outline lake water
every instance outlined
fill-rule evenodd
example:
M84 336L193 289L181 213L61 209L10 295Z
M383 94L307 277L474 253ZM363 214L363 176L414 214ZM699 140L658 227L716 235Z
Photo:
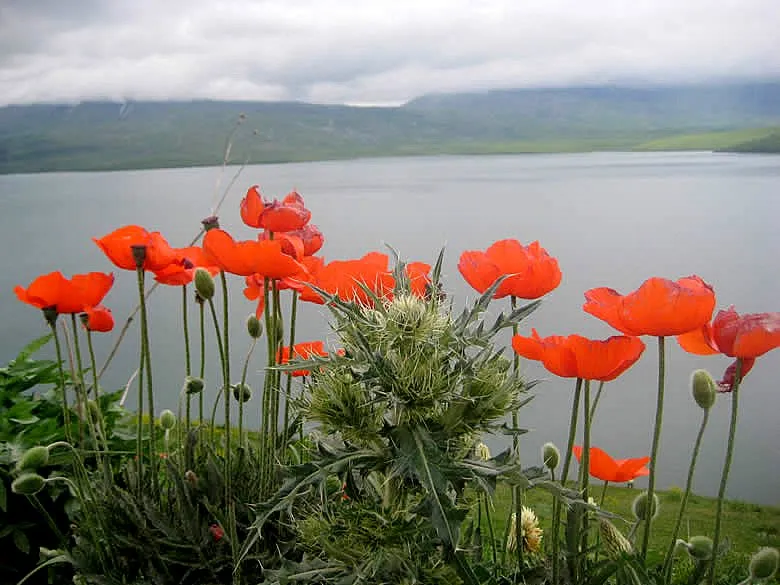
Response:
M238 203L249 185L260 184L265 196L281 197L294 187L303 195L327 241L321 253L328 259L353 258L391 244L404 258L433 262L440 247L446 246L445 285L459 307L476 297L455 268L461 251L484 248L499 238L516 238L525 243L537 240L560 260L563 283L523 325L526 331L535 326L542 335L578 333L602 339L616 332L581 310L584 290L603 285L628 293L652 275L674 278L695 273L714 285L721 309L733 303L740 312L779 311L780 157L701 153L596 153L580 154L474 157L428 157L256 166L244 168L220 209L221 224L239 238L251 238L254 232L239 222ZM0 176L0 323L0 360L6 364L24 343L47 332L39 312L18 302L12 291L14 284L26 285L37 275L58 269L67 274L113 268L90 239L132 222L164 233L174 246L187 245L214 204L219 168ZM780 350L761 358L743 385L735 458L728 491L731 497L780 506ZM654 339L646 339L648 348L640 363L605 388L593 429L593 442L619 459L649 454L654 413L657 360ZM694 368L705 367L719 377L729 361L726 357L689 357L671 340L667 357L667 395L659 472L660 486L684 486L690 452L702 413L690 398L689 375ZM157 408L175 408L184 370L180 336L180 291L162 288L153 294L150 307ZM521 424L533 430L523 440L524 462L538 463L540 444L551 440L564 448L574 381L551 378L537 364L523 364L526 375L547 380L535 388L536 399L521 411ZM730 403L727 395L718 396L698 464L694 492L716 495L725 450ZM108 388L122 388L136 367L137 329L133 327L103 381ZM135 304L134 274L118 272L116 284L104 302L113 309L119 325ZM322 306L303 305L298 339L332 338ZM243 320L254 308L241 295L243 279L232 278L233 331L243 331ZM232 345L237 373L249 342L236 334ZM258 388L263 355L257 352L249 382ZM108 334L97 348L100 363L116 334ZM226 169L220 189L227 185L237 169ZM212 397L217 369L209 364ZM505 308L508 300L495 302L495 308Z

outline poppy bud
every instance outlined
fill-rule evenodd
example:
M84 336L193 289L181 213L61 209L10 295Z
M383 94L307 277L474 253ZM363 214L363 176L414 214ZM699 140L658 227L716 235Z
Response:
M195 269L194 278L195 287L198 293L203 299L208 300L213 298L215 291L215 286L214 281L209 271L201 267Z
M250 315L247 320L247 329L248 333L251 338L256 339L260 338L262 334L262 325L259 319L254 315Z
M479 442L475 447L475 453L478 459L486 461L491 459L491 454L489 449L487 445L483 442Z
M27 450L22 456L17 463L17 470L22 471L27 470L34 471L47 465L49 457L49 452L47 447L43 446L36 446Z
M250 400L252 395L252 391L250 386L246 384L238 384L232 386L233 395L235 400L238 401L246 402Z
M276 338L277 340L281 340L283 339L284 331L284 327L283 323L281 319L276 319L275 322Z
M778 567L780 560L780 554L777 549L768 547L762 547L757 553L753 555L749 566L750 576L753 581L769 580L775 573Z
M42 310L44 317L46 321L50 326L55 324L58 314L56 306L52 306L50 307L44 307Z
M11 488L14 493L31 496L42 490L46 482L44 478L36 473L24 473L15 479L11 484Z
M715 401L717 393L717 386L711 375L705 370L700 369L693 372L691 380L693 398L702 409L707 410L711 408Z
M214 542L219 542L224 536L224 530L217 524L213 524L209 526L209 531L211 534Z
M604 518L600 518L599 521L600 534L608 554L614 558L626 553L631 553L633 548L629 540L609 521Z
M218 217L214 216L210 216L203 219L201 222L205 231L208 231L212 229L219 229L219 224Z
M176 423L176 416L170 409L166 409L161 412L159 422L160 420L160 425L163 429L168 430L172 429Z
M147 253L147 245L142 245L137 244L135 245L131 245L132 256L135 262L137 268L142 268L146 259Z
M644 491L634 499L632 505L632 512L636 519L641 521L654 519L658 514L660 506L658 498L654 492L651 505L648 501L648 491Z
M699 535L690 538L689 542L686 543L686 548L691 557L695 560L700 561L711 559L714 551L714 547L712 539L706 536Z
M198 479L197 475L191 470L187 470L184 475L184 478L189 482L194 485L197 483Z
M551 442L546 442L542 448L542 456L544 465L549 469L552 470L556 469L560 461L560 450Z
M190 395L199 393L203 390L204 386L204 382L201 378L190 376L186 376L184 386L186 393Z

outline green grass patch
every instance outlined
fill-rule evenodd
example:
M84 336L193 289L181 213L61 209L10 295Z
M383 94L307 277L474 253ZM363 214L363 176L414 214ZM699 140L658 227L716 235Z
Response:
M746 129L689 134L678 134L647 141L634 146L633 150L641 151L700 150L728 150L735 148L744 143L764 139L779 130L775 128L754 128Z

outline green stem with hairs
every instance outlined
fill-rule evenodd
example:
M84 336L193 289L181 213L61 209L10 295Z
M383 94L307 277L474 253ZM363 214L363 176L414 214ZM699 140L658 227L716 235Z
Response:
M270 441L269 431L270 411L270 397L272 382L272 369L275 364L275 335L276 331L269 304L269 291L270 279L265 276L263 289L264 301L264 313L267 347L267 365L264 375L263 394L261 406L261 425L260 441L261 445L260 454L261 475L260 496L262 501L268 494L268 483L269 485L271 459L268 452Z
M575 390L571 414L567 447L561 479L561 486L565 487L568 475L576 433L577 421L582 383L582 378L577 378L575 386ZM554 506L553 515L552 535L553 545L552 559L553 565L553 578L552 585L558 585L559 579L559 538L561 506L559 505Z
M231 446L230 401L232 392L230 390L230 363L229 340L229 303L227 281L226 276L224 271L220 271L220 277L223 294L223 318L224 352L223 357L224 387L225 429L225 492L226 502L230 503L232 499L232 489Z
M214 328L215 329L218 349L221 362L224 363L225 355L220 328L215 307L212 299L208 300ZM223 386L218 393L215 402L214 408L212 412L210 430L210 436L213 442L215 435L215 424L214 422L216 410L216 406L222 393L227 393L227 382L224 378L224 366L223 368Z
M289 406L291 398L292 372L288 372L287 375L285 395L284 414L283 418L284 422L283 430L285 437L293 436L289 429ZM297 312L297 306L298 292L294 290L292 293L289 342L289 346L292 348L295 342L295 331Z
M190 345L187 300L187 286L185 283L182 287L182 311L183 329L185 356L185 376L189 377L191 374L191 362ZM185 429L187 434L189 434L191 423L191 398L190 394L185 392L186 408Z
M90 359L91 369L93 376L93 385L94 399L98 409L97 429L103 442L104 450L108 452L109 448L104 427L103 426L102 410L100 406L99 382L96 362L92 338L92 332L88 329L86 330L88 350Z
M76 314L72 312L71 317L71 322L76 360L76 371L74 376L81 410L86 421L95 447L97 463L102 467L102 457L100 453L100 439L97 430L96 423L93 419L93 414L88 404L88 399L86 389L86 385L83 379L83 364L80 347L79 336L79 329Z
M149 421L150 445L149 449L150 457L150 472L152 476L152 485L155 493L157 493L158 482L157 465L157 458L155 455L155 450L157 445L156 440L155 415L153 389L153 383L151 359L151 352L148 331L148 316L144 291L144 281L145 273L143 267L139 266L136 271L137 275L140 303L142 350L145 356L146 384L147 402Z
M605 381L600 381L599 386L589 414L589 419L591 423L595 415L596 409L601 396Z
M61 345L56 326L56 320L57 316L54 312L52 317L46 314L46 319L51 329L54 338L59 377L59 383L62 390L63 406L63 414L64 428L66 440L70 443L72 439L70 417L70 408L68 402L66 383L64 371L62 365L62 354Z
M669 584L671 576L671 572L676 544L677 539L684 515L687 503L692 487L695 467L704 433L709 417L710 409L704 409L702 421L696 438L688 473L685 491L681 501L680 507L675 525L672 533L671 540L665 559L662 573L665 577L665 582Z
M497 559L497 546L494 531L490 508L491 503L490 499L487 494L483 494L485 498L485 511L491 545L492 556L494 567L498 568Z
M199 377L203 382L205 374L205 309L204 302L202 299L199 303L199 318L200 340L200 362ZM203 389L198 396L198 405L199 425L203 425L204 415L204 406Z
M280 411L280 406L281 372L276 369L271 372L274 385L274 390L271 396L272 404L272 418L271 422L272 438L272 447L270 452L274 455L272 461L275 461L278 448L278 430ZM283 327L283 321L280 294L278 287L278 281L274 280L272 285L273 307L276 323L276 329L275 334L280 334L276 342L274 355L281 349L284 344L282 335ZM290 345L290 359L293 359L293 349Z
M651 507L654 500L655 482L658 464L657 461L658 451L662 426L665 378L665 355L664 346L665 338L659 335L658 340L659 365L658 367L658 386L656 411L651 453L651 464L647 494L648 509ZM652 514L648 513L644 521L644 529L640 557L644 562L646 559L650 538L652 519Z
M522 525L521 518L522 510L523 492L520 486L515 486L513 490L513 495L512 499L514 512L517 518L515 534L516 544L517 566L518 570L522 570L524 563L524 553L522 545ZM519 439L517 432L519 421L519 416L518 409L514 408L512 412L513 436L513 453L517 464L521 469L521 463ZM513 351L513 372L517 377L519 369L519 354ZM511 294L510 301L512 312L517 308L517 297ZM515 321L512 326L512 336L518 335L518 325Z
M247 371L249 362L257 343L257 338L252 338L251 344L245 360L242 371L239 400L238 398L239 416L239 424L238 428L239 440L240 445L243 446L244 441L243 432L243 409L244 401L243 388L246 382Z
M710 565L708 584L713 585L716 583L716 569L718 554L721 529L723 504L733 455L738 416L738 406L739 388L741 381L743 366L743 359L738 357L737 361L734 381L732 391L732 397L731 412L727 450L719 489L715 524L713 540L713 545L714 549Z
M590 445L591 439L590 416L591 409L590 390L590 380L585 380L584 384L583 425L583 444L580 471L581 476L580 490L583 501L587 504L589 497L589 485L590 471L589 467L590 459ZM583 556L580 560L582 564L582 574L585 574L585 565L587 561L589 518L589 510L583 507L580 540L580 552Z

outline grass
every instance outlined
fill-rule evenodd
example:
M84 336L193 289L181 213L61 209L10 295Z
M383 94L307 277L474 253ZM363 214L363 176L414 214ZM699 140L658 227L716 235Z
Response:
M750 556L763 546L780 547L780 507L765 506L738 501L729 501L724 504L722 534L730 540L731 547L728 557L722 561L724 574L734 573L735 581L745 577ZM648 557L649 566L661 563L671 538L683 493L678 487L659 494L660 512L653 524ZM696 535L713 535L716 505L716 499L691 494L689 498L679 537L684 539ZM613 523L626 535L630 529L632 500L642 492L636 489L608 486L603 508L623 518ZM552 512L552 496L540 489L525 492L525 505L535 510L545 534L549 534ZM497 491L494 503L493 520L495 537L500 538L504 533L511 509L511 491L503 484ZM601 493L601 485L595 485L591 491L598 503ZM771 584L780 584L776 576ZM641 529L637 538L638 543Z
M752 128L747 129L689 134L680 134L660 138L638 144L633 149L639 151L661 151L708 150L728 150L747 142L762 139L773 134L778 129L768 128Z

